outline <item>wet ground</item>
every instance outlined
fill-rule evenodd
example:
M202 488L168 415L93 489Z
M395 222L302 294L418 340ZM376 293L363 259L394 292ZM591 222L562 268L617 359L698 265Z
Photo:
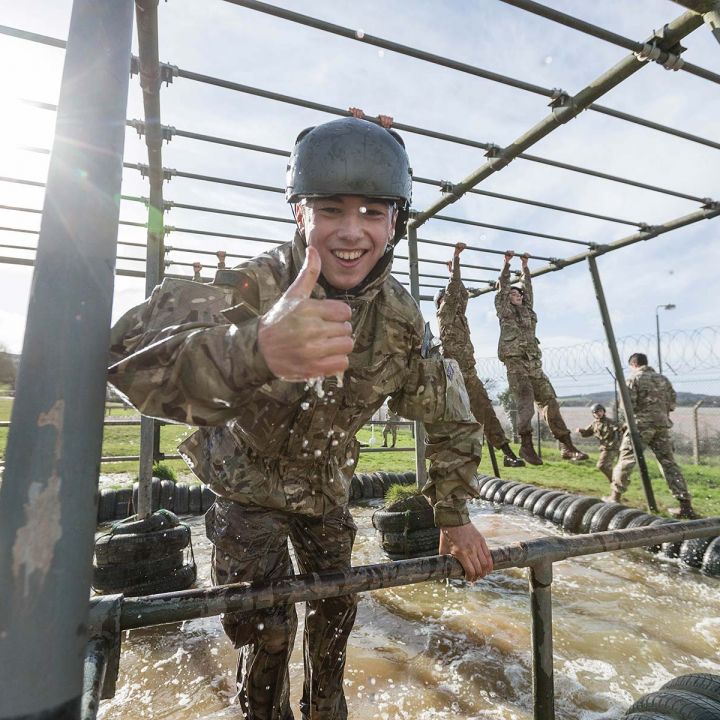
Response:
M530 621L526 569L497 572L477 584L433 582L363 594L349 647L345 681L350 718L433 720L457 718L490 718L500 720L531 720ZM653 690L672 677L689 672L720 672L720 578L710 578L639 549L566 560L554 566L553 600L556 710L557 720L605 720L619 718L635 698ZM238 706L233 704L235 653L224 636L216 617L124 633L117 696L102 703L99 717L105 720L224 718L241 718ZM511 507L496 508L480 501L472 508L473 519L495 547L560 532L554 525ZM377 502L352 509L359 528L354 554L354 566L386 561L369 521ZM209 586L209 549L201 518L190 518L200 585ZM292 660L291 675L293 705L296 715L302 676L300 632Z

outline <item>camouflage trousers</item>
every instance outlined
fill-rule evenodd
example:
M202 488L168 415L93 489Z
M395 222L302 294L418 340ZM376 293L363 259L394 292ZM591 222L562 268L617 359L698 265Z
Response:
M595 467L606 476L609 482L612 482L612 477L613 467L617 461L619 452L617 447L611 448L601 447L599 453L598 461Z
M509 442L496 415L491 401L483 384L477 376L474 367L467 371L461 366L467 392L469 397L471 408L477 422L483 424L485 434L489 442L495 449Z
M320 518L242 505L219 497L206 516L206 532L213 545L213 582L218 585L241 582L274 580L294 574L287 539L292 542L299 571L303 573L343 571L349 568L356 527L346 506L335 508ZM236 648L240 649L237 671L238 698L244 717L254 720L290 720L294 717L289 704L289 663L297 628L297 617L294 605L278 605L264 611L226 613L222 618L224 630ZM304 684L300 707L303 720L346 720L347 709L343 688L343 678L348 637L355 620L357 600L355 594L306 603L304 638Z
M534 402L538 406L554 437L559 440L565 440L569 437L570 432L562 418L554 389L544 372L539 358L532 358L510 357L503 360L506 367L509 386L517 407L517 431L521 435L533 432L531 423L534 412Z
M679 500L690 500L691 496L688 491L687 484L674 458L674 450L670 436L669 428L663 427L650 427L646 428L638 427L642 441L643 447L649 447L655 455L661 473L673 496ZM613 489L622 494L629 487L630 475L636 463L629 430L627 430L622 439L619 452L619 460L612 473L612 479Z
M382 430L383 442L384 445L387 445L388 441L388 435L390 435L392 439L391 447L395 447L397 440L397 425L391 424L386 424Z

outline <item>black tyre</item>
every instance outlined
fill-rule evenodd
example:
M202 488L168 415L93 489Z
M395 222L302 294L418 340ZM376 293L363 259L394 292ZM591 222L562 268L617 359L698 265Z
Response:
M533 506L532 511L535 516L543 517L545 510L550 502L554 499L560 497L564 497L566 494L560 491L552 490L547 492L542 496L537 498L537 499Z
M162 510L156 512L144 519L139 519L134 515L114 524L112 530L113 534L139 534L157 531L167 528L177 527L180 522L178 517L170 511L166 510Z
M660 554L671 559L675 559L679 557L683 541L674 541L672 542L668 542L662 543L660 550ZM668 520L666 524L672 524L678 521L674 520Z
M106 593L123 592L125 588L151 581L160 576L167 574L183 565L184 551L180 550L158 560L128 564L115 565L93 566L93 578L92 587L98 591Z
M185 565L171 572L164 577L129 587L124 590L124 595L130 597L134 597L146 595L153 595L162 593L173 592L189 588L196 581L197 573L195 562Z
M382 533L381 538L381 543L382 547L386 552L401 553L406 553L427 552L437 554L439 542L440 532L438 528L430 528L421 530L409 531L405 533Z
M553 520L554 514L557 508L561 503L566 502L574 497L567 493L561 493L561 495L550 500L541 514L542 517L551 521Z
M136 534L116 534L110 533L99 538L95 545L96 566L133 563L152 560L164 557L186 547L190 539L190 529L186 526L180 525L148 533Z
M606 507L607 503L601 500L596 504L591 505L582 517L579 527L579 533L590 533L592 521L595 515Z
M216 495L209 486L203 484L201 492L201 510L203 513L207 512L210 508L216 501Z
M202 489L200 484L195 483L189 486L188 497L188 508L190 514L197 515L201 513L202 503Z
M702 572L708 575L715 576L720 576L720 537L716 537L707 548L704 555L702 568Z
M675 720L718 720L720 716L720 703L700 695L682 690L671 689L673 690L662 690L643 696L628 709L628 713L650 711L665 713Z
M419 495L398 501L384 508L379 509L373 513L372 520L373 527L382 533L395 532L402 532L409 530L434 529L434 521L433 508L424 496Z
M392 484L400 484L402 481L401 477L396 473L392 472L388 472L383 474L382 481L383 496Z
M120 488L116 493L115 512L115 519L123 519L132 514L132 487Z
M493 502L500 504L505 504L507 495L510 491L522 483L515 481L510 481L499 487L496 491L493 497Z
M356 473L352 477L350 481L349 492L349 500L358 500L361 496L361 488L359 479Z
M175 496L174 511L178 514L188 514L189 494L189 488L187 483L183 482L177 482L175 489Z
M537 488L537 489L528 494L525 499L522 506L527 511L531 512L534 506L538 499L544 496L549 490L545 488Z
M387 476L386 473L380 472L376 472L371 474L371 479L373 487L373 498L384 498L384 480Z
M104 489L99 492L98 504L97 521L101 523L115 519L115 513L116 491L113 489Z
M160 480L160 489L159 502L160 508L171 510L174 510L174 505L175 483L166 479Z
M590 524L589 532L592 533L601 532L607 530L609 524L613 517L626 508L626 506L618 503L606 502L604 507L597 511L594 515Z
M691 692L708 698L720 703L720 675L705 673L694 673L676 677L664 684L661 689L681 690Z
M646 513L642 513L641 515L634 518L626 525L626 529L645 527L650 525L657 519L656 516Z
M623 715L621 720L673 720L672 717L663 713L655 712L639 712L637 713L632 713L628 715Z
M517 507L524 507L524 503L528 496L537 490L537 486L530 485L529 486L518 491L513 500L513 505Z
M565 515L568 509L578 498L578 496L574 494L568 494L568 496L555 505L552 515L549 514L549 510L546 510L546 518L562 528Z
M631 508L626 509L621 511L612 518L607 526L607 530L617 530L626 528L631 521L639 517L643 517L647 514L643 511Z
M686 565L698 569L702 567L704 555L706 550L713 538L696 538L683 541L680 548L678 556L681 562Z
M362 499L371 499L373 496L373 484L372 479L369 474L362 474L360 477L362 493Z
M529 485L526 483L518 483L511 487L504 496L503 503L509 505L514 504L515 499L520 492L533 486Z
M493 481L498 479L492 476L482 475L477 475L477 488L481 498L483 497L482 492L486 485Z
M495 503L500 503L503 501L499 499L500 494L504 496L504 492L507 487L511 485L514 481L502 479L499 483L494 486L495 487L488 492L486 498L489 501Z
M160 507L160 502L161 480L158 478L153 477L151 481L151 498L152 506L151 508L153 512L157 511Z
M599 498L584 496L579 496L569 505L565 512L562 523L562 527L568 532L576 533L581 531L581 526L584 516L589 509L597 505L603 504Z
M408 471L403 474L404 480L404 484L416 484L417 482L416 473L413 471Z
M483 485L480 491L480 498L487 501L490 501L490 499L494 494L498 486L506 481L494 478L489 482Z

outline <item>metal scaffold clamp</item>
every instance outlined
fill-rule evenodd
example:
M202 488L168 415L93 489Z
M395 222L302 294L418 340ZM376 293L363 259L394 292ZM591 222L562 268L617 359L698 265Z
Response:
M172 83L175 77L179 76L179 67L168 63L160 63L160 73L161 81L168 85Z
M702 199L702 206L701 204L702 209L711 210L717 210L720 206L720 201L713 200L712 198L707 197Z
M458 189L457 185L449 181L440 181L440 192L447 196L452 197L451 202L455 202L461 197L462 193Z
M498 171L504 168L510 163L512 158L506 158L502 156L505 148L493 143L487 145L486 152L483 154L488 158L493 170Z
M633 54L641 62L652 61L658 63L667 70L677 71L684 66L684 61L681 54L687 49L678 42L674 44L671 48L663 49L658 46L658 42L662 40L665 36L667 25L659 31L654 31L654 40L644 43L641 49Z

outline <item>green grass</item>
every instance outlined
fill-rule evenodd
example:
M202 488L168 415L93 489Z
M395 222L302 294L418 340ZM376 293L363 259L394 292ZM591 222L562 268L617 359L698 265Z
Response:
M515 469L499 467L502 477L546 487L595 496L605 496L609 490L607 479L594 467L598 454L590 450L590 460L580 463L562 461L558 450L546 442L542 449L544 466ZM720 515L720 457L707 458L700 466L692 465L689 458L678 457L696 509L703 516ZM399 472L415 470L415 452L373 453L361 453L356 470L361 473L381 470ZM139 426L105 427L102 456L139 455ZM648 452L647 457L651 480L658 508L662 512L676 505L659 472L653 456ZM183 425L168 425L161 428L161 450L168 454L175 454L178 444L193 430ZM646 505L640 476L636 469L631 478L630 486L623 500L626 504L642 508ZM103 474L128 473L134 476L138 473L138 461L102 464ZM379 448L382 444L381 426L375 426L374 436L370 429L364 429L358 435L358 439L372 448ZM176 472L181 480L193 477L182 460L167 460L163 462ZM414 443L410 430L403 428L398 431L397 447L412 448ZM9 420L12 400L0 398L0 420ZM479 466L479 473L493 475L487 449ZM4 457L8 428L0 428L0 457ZM111 417L133 414L129 409L113 407ZM502 459L498 452L498 460L501 465Z

